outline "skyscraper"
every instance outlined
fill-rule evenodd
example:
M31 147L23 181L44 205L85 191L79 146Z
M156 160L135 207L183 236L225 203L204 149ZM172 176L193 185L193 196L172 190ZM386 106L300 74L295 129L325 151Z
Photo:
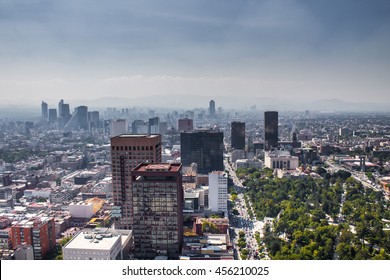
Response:
M51 124L55 124L57 121L57 109L49 109L49 123Z
M223 143L223 132L216 131L210 130L194 130L196 131L181 133L181 161L184 166L189 166L193 163L196 163L198 168L198 173L203 174L207 174L213 171L220 171L224 170L223 157L223 152L224 148Z
M162 255L175 259L180 255L183 238L183 191L181 171L181 164L175 163L171 164L167 163L155 163L153 164L141 164L131 171L132 181L131 187L132 193L132 209L134 217L133 233L135 246L134 253L136 258L147 259L153 259L157 256Z
M160 121L159 117L152 117L154 118L149 118L148 129L148 133L151 134L156 134L160 133Z
M162 158L161 143L161 135L132 135L126 134L111 138L112 180L114 204L120 211L116 217L115 223L115 227L119 229L131 229L134 221L133 216L131 180L130 171L141 163L152 163L161 162Z
M88 130L89 126L88 125L88 107L86 106L80 106L76 108L77 113L78 117L78 122L79 128L86 130Z
M67 124L70 119L71 115L70 114L70 109L69 104L65 104L63 100L61 99L58 106L58 127L61 129Z
M58 106L58 114L60 117L63 116L63 110L62 112L64 103L63 99L61 99Z
M216 114L215 107L215 101L213 100L212 99L209 103L209 114L211 118L215 118Z
M47 120L48 118L48 104L46 102L42 101L41 106L42 118L43 120Z
M274 111L268 111L264 113L264 150L269 151L274 148L277 149L278 147L278 112Z
M232 122L231 125L231 147L232 149L236 149L245 150L245 123L243 122Z
M81 129L88 130L89 126L88 125L88 107L86 106L80 106L75 108L75 111L70 119L65 126L65 129Z
M181 132L188 132L193 130L193 119L186 118L184 119L179 119L178 122L178 131Z
M110 126L111 133L111 137L114 137L122 134L126 134L127 132L127 123L126 119L118 119L116 120L112 120L111 123L111 128Z

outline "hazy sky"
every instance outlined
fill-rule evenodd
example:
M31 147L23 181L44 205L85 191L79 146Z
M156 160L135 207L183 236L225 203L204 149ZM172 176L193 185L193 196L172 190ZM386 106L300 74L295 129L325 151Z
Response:
M40 104L40 100L57 101L62 98L68 101L76 99L92 99L108 96L132 98L145 95L192 94L211 96L257 96L284 98L339 98L345 100L390 102L390 1L386 0L231 0L110 0L0 0L0 79L1 103L6 104L31 101Z

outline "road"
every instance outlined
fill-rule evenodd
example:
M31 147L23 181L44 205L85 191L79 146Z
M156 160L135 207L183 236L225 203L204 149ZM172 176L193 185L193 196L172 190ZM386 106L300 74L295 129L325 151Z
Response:
M233 230L235 234L233 240L232 240L235 248L239 249L237 244L239 237L239 232L242 231L245 233L245 239L247 244L246 248L249 252L247 259L251 260L260 259L260 255L264 259L269 259L267 250L265 250L259 254L259 247L256 239L255 238L255 233L258 232L260 233L260 238L262 241L263 235L263 228L266 221L257 221L256 217L251 218L249 214L249 210L245 202L244 197L245 188L242 184L242 182L237 176L235 172L230 165L226 161L225 165L225 169L228 170L231 177L233 179L235 191L238 192L237 199L234 203L234 207L239 213L239 215L233 215L231 212L229 215L230 225ZM238 259L240 259L240 255L238 252ZM253 205L249 205L250 209ZM252 211L253 214L253 208Z

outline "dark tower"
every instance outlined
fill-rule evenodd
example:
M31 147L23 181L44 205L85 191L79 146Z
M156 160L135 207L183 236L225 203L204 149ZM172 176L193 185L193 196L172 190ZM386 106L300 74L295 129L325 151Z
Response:
M264 150L269 151L274 148L274 149L278 147L278 112L274 111L268 111L264 113Z
M215 118L216 114L215 107L215 101L213 100L212 99L209 103L209 113L211 118Z
M232 122L231 125L231 148L233 149L237 149L244 150L245 148L245 123L243 122Z
M155 163L153 164L140 164L131 171L132 209L134 217L134 224L132 228L134 239L134 253L136 258L145 259L153 259L157 256L162 255L168 256L171 259L176 259L180 256L183 239L183 191L181 171L181 164L177 163Z
M184 166L189 166L193 163L196 163L200 174L207 174L213 171L224 171L223 156L223 132L214 131L210 130L196 130L192 132L181 133L181 161Z
M41 105L42 119L44 120L48 120L48 104L46 102L42 101Z

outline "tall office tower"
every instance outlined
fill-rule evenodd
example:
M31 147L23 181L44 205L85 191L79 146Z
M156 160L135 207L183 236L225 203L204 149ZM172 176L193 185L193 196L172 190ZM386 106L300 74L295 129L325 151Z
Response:
M46 102L42 101L41 106L42 118L43 120L47 120L48 118L48 104Z
M222 171L214 171L209 174L209 207L211 211L218 212L222 212L227 213L228 192L227 191L227 179L228 177L226 173Z
M112 120L111 123L111 128L110 126L111 133L111 137L114 137L122 134L126 134L127 132L127 123L126 119L118 119L116 120Z
M69 104L65 104L62 98L58 106L58 122L59 128L63 128L67 123L70 119L71 117Z
M160 123L159 117L152 117L154 118L149 118L148 131L149 134L159 134L160 132L160 127L159 129Z
M213 171L220 171L224 170L223 157L223 152L224 148L223 141L223 132L216 131L210 130L196 130L194 131L181 133L181 161L184 166L191 166L192 163L196 163L198 167L198 173L203 174L207 174Z
M183 241L183 191L181 171L181 164L175 163L157 163L153 164L141 164L131 171L132 181L131 187L133 196L132 199L133 202L132 207L134 218L133 234L134 238L134 253L136 258L145 259L153 259L157 256L166 256L171 259L177 259L180 254Z
M81 129L88 130L88 108L85 106L80 106L75 108L75 111L68 122L65 126L65 129L70 129L68 130L75 129Z
M212 99L209 103L209 114L211 118L214 118L216 115L215 105L215 101L213 100Z
M53 124L57 122L57 109L49 109L49 123Z
M186 118L184 119L179 119L178 122L178 131L181 132L188 132L193 130L193 119Z
M63 116L63 107L64 103L63 99L61 99L58 106L58 114L59 116Z
M136 120L132 122L132 134L147 134L148 132L148 123L146 121L140 120Z
M245 123L243 122L232 122L231 125L231 147L232 149L236 149L245 150Z
M90 128L94 127L95 128L99 127L99 123L100 119L99 115L99 111L89 111L88 114L88 121Z
M134 135L126 134L111 138L112 177L113 193L114 205L120 209L120 213L116 213L115 227L119 229L131 229L133 224L132 197L131 180L130 171L141 163L154 163L162 161L161 139L161 135Z
M278 112L274 111L268 111L264 113L264 150L269 151L274 148L277 149L278 147Z
M86 130L88 130L88 107L86 106L80 106L76 108L76 110L78 117L78 122L79 128Z

